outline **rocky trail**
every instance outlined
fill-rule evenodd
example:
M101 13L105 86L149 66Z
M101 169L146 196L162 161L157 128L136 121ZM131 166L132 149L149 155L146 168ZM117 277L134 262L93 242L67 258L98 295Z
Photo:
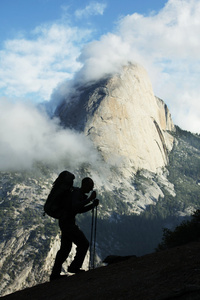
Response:
M145 255L140 257L133 257L123 261L115 263L79 274L54 281L41 284L0 298L6 300L41 300L46 299L50 300L85 299L123 299L152 300L170 300L174 299L189 300L193 300L200 299L200 240L189 244L163 251Z

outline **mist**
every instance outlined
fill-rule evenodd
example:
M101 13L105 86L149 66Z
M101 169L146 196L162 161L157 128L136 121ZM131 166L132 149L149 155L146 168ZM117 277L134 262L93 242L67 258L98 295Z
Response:
M97 151L94 148L90 140L82 134L69 129L65 129L60 126L59 120L55 118L51 119L44 111L39 110L36 106L22 102L13 103L5 99L1 99L0 104L0 171L23 170L32 168L35 162L41 162L49 166L52 166L64 163L72 169L77 167L84 163L96 165L99 159Z

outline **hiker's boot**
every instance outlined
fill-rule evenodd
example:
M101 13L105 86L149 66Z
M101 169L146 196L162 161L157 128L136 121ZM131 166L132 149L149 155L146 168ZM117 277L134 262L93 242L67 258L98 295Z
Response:
M68 272L71 273L76 273L74 274L81 273L85 272L85 270L78 268L70 267L69 265L68 270Z

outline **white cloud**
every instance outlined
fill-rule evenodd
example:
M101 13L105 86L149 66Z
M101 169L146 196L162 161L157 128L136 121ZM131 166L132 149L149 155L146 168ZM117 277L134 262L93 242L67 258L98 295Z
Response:
M83 9L79 9L75 11L75 16L78 18L88 17L92 15L103 15L104 11L106 7L106 4L104 3L96 2L92 2Z
M36 107L20 102L13 104L6 99L0 98L0 139L1 143L0 152L0 171L29 169L33 165L35 161L40 161L48 165L60 164L65 163L73 169L79 166L83 163L90 163L97 166L98 154L93 148L92 143L82 134L69 130L65 130L59 126L58 120L54 119L50 120L48 116L40 112Z
M110 33L101 37L100 41L95 41L88 44L84 47L81 56L78 58L83 65L82 69L76 74L77 80L83 81L98 80L106 74L113 73L119 71L122 65L127 63L127 55L131 56L130 55L130 47L128 43L124 42L120 36Z
M4 48L0 53L1 66L0 73L0 88L4 90L5 95L10 96L20 97L28 94L35 93L39 98L48 100L52 91L57 85L60 82L68 78L72 78L74 72L80 68L80 63L76 60L80 53L81 46L91 34L90 30L81 30L75 27L69 27L65 25L54 24L52 25L44 25L36 28L31 34L31 40L24 37L6 41Z

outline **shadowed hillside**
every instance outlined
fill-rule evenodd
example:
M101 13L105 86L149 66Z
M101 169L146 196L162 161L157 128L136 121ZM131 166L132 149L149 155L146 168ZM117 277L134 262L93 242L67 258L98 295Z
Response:
M176 247L171 249L139 257L133 258L89 271L85 273L58 280L53 282L49 282L2 297L2 299L9 300L15 300L19 299L24 300L41 300L45 299L52 300L83 299L126 299L149 300L170 300L174 299L189 300L193 300L200 299L200 260L199 256L200 246L200 240L180 247Z

